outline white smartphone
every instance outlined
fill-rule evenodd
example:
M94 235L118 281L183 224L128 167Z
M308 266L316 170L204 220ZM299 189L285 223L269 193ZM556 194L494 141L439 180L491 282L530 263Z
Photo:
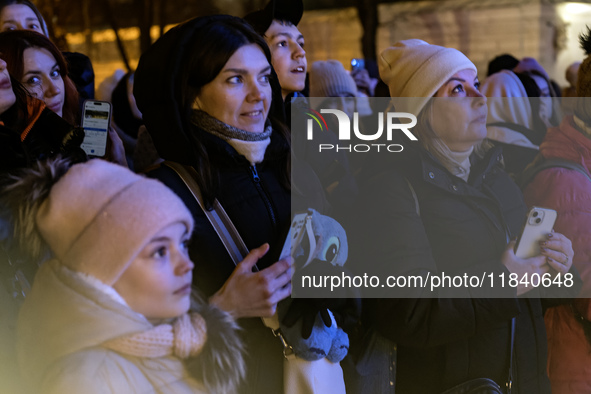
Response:
M90 156L102 157L106 154L107 137L111 119L111 104L105 101L89 100L85 100L83 108L82 126L85 132L85 137L81 147Z
M528 258L540 255L540 249L539 242L547 239L547 236L552 230L557 217L557 212L554 210L546 208L532 207L528 214L521 234L516 244L515 251L515 255L520 258Z
M296 248L300 243L302 239L305 232L306 218L309 216L308 213L300 213L294 215L291 225L282 250L280 256L280 260L293 255Z

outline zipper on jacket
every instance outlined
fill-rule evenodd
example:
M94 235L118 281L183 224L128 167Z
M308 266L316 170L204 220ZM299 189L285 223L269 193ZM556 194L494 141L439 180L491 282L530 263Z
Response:
M255 163L250 168L251 175L257 189L262 198L263 202L267 209L274 229L275 229L277 225L276 220L276 216L274 211L269 197L265 190L261 184L257 169Z
M256 168L256 165L254 165L250 167L250 169L253 179L255 183L259 183L260 182L260 178L258 174L258 172Z

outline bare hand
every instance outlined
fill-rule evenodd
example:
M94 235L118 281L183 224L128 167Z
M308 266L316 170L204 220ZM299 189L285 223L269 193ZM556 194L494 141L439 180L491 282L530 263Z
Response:
M572 242L562 234L554 232L549 234L547 240L540 242L541 255L546 257L548 265L557 273L561 273L563 274L569 271L573 263L574 251L572 247Z
M512 273L517 274L519 279L525 275L531 276L532 274L537 273L541 276L550 271L550 267L547 263L546 256L542 255L524 259L518 258L515 254L514 250L516 241L511 241L508 245L501 258L502 264ZM524 294L533 289L531 286L527 287L518 280L517 293L518 296Z
M366 95L366 96L373 97L374 93L375 84L371 84L371 79L367 70L365 69L361 69L351 74L359 91Z
M269 249L269 245L265 244L260 247L252 250L236 267L221 289L210 298L209 302L230 313L236 318L247 317L270 317L275 314L277 303L283 299L291 295L291 262L287 260L281 260L258 272L253 272L252 269L259 259L265 255Z
M126 159L125 150L121 139L113 127L109 127L107 139L106 153L104 159L111 162L128 168L128 164Z

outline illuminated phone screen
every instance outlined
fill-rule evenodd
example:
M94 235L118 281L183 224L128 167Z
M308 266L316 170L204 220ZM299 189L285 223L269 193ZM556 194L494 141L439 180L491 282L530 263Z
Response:
M81 146L88 155L103 157L106 151L107 134L110 123L110 103L106 102L92 101L86 101L84 105L84 110L82 124L85 131L85 137Z

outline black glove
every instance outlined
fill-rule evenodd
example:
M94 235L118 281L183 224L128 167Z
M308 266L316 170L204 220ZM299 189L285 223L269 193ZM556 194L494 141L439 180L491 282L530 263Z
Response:
M302 324L301 335L303 339L308 339L312 332L316 318L320 314L322 321L326 327L331 327L332 323L332 320L327 308L321 306L323 299L300 298L296 299L292 299L288 310L281 322L285 327L291 327L302 318Z
M341 313L349 309L348 302L349 289L343 289L335 295L339 298L291 298L291 304L288 310L281 320L281 323L287 327L292 327L301 317L302 321L302 338L306 339L310 337L318 313L326 327L330 327L333 324L328 310L332 311L339 326L340 326L341 317L347 313ZM314 259L305 268L296 268L294 275L292 279L292 283L301 283L301 277L306 275L313 276L340 275L343 271L343 267L336 267L325 261ZM305 262L296 257L295 267L301 267Z

